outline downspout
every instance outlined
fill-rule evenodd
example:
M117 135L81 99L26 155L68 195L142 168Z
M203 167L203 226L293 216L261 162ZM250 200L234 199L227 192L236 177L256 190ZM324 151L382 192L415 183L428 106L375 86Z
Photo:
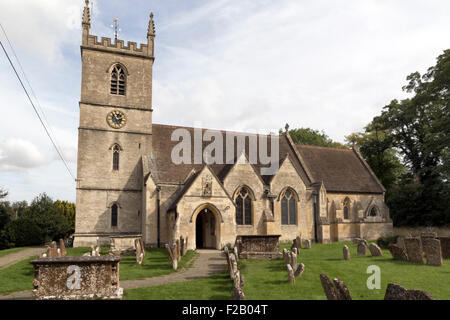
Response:
M156 198L157 204L156 202L157 210L157 245L158 249L160 246L160 190L161 190L159 186L156 188L157 196L157 200Z

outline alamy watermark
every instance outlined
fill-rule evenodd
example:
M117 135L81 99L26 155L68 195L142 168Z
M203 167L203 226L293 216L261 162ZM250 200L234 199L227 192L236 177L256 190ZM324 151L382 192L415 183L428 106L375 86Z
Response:
M368 278L366 282L367 287L369 290L380 289L381 289L381 270L379 266L375 265L369 265L366 271L367 274L371 274Z
M204 130L196 123L195 129L191 130L184 128L178 128L173 131L171 135L171 141L175 141L180 142L171 150L171 159L174 164L226 164L243 163L245 153L250 164L258 164L263 166L260 170L260 175L274 175L279 168L279 138L278 134L265 134L259 133L255 130L245 130L251 133L241 133L213 130ZM205 146L204 148L204 142L211 142ZM248 141L248 146L245 145Z

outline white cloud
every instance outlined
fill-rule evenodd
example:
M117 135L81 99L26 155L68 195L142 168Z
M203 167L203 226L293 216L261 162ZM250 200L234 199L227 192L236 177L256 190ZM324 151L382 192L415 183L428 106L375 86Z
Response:
M8 138L3 140L0 144L0 171L20 171L25 169L29 169L39 167L48 164L48 160L39 150L35 145L30 142L26 140L14 138Z

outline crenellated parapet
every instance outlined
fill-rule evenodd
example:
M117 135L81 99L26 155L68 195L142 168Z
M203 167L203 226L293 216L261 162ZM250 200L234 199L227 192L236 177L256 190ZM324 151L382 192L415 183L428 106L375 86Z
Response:
M154 59L154 50L155 24L153 18L153 13L150 13L149 25L147 35L147 44L141 44L139 45L135 42L128 41L125 46L125 40L114 39L103 37L102 36L100 42L97 36L90 34L91 20L90 15L89 0L85 0L86 4L84 8L82 22L82 49L90 49L131 55Z
M101 40L99 41L97 36L93 35L88 35L87 42L82 44L82 48L92 49L97 50L106 51L110 51L115 53L119 53L135 55L153 58L153 50L151 50L153 46L151 46L149 51L149 44L139 44L139 45L135 42L128 41L125 46L125 40L113 40L110 38L105 37L101 37Z

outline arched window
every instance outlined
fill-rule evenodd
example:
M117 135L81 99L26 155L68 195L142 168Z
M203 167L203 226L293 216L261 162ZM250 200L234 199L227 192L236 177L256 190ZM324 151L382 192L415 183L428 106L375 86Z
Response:
M118 64L113 67L113 68L111 72L111 80L110 93L112 94L121 95L125 95L126 89L126 76L124 71L122 67Z
M376 206L373 206L370 211L369 214L370 217L374 217L378 216L378 210Z
M236 194L235 198L236 208L236 224L241 225L252 225L252 201L249 190L245 187L242 187Z
M114 145L112 149L113 151L113 170L115 171L119 170L119 160L120 146L116 144L117 145Z
M117 204L113 204L111 207L111 226L113 227L117 227L118 221L118 206Z
M291 189L287 188L281 196L281 223L284 225L295 225L297 222L296 215L297 217L297 212L296 201L294 193Z
M347 199L346 197L343 204L344 218L345 219L349 219L350 207L350 200L347 196Z

